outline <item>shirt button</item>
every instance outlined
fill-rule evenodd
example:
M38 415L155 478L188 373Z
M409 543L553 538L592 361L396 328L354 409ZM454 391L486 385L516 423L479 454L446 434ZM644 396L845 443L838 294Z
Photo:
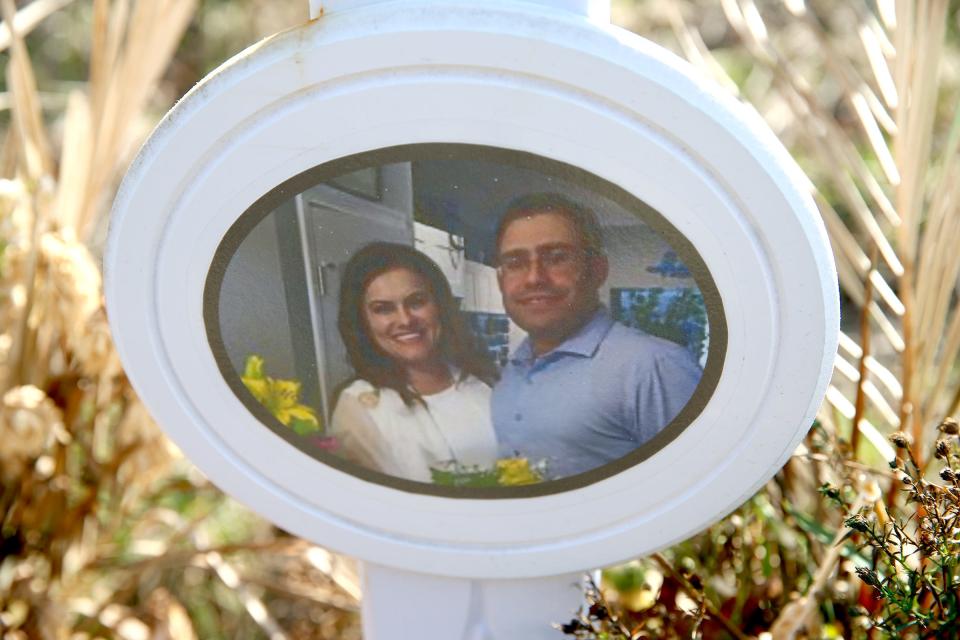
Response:
M519 413L515 413L514 418L517 422L518 421L522 420L522 414L518 412Z

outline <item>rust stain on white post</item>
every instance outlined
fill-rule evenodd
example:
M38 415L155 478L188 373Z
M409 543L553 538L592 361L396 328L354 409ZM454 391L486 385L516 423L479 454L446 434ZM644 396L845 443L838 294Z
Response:
M547 6L585 16L595 22L608 23L610 19L610 0L517 0L517 5L532 4ZM325 14L373 4L397 0L308 0L310 20L316 19Z

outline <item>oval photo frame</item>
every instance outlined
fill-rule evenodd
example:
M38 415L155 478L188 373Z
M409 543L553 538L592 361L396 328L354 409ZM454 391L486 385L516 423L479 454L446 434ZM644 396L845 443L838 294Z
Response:
M609 564L654 551L688 537L741 504L784 464L812 421L830 376L839 326L839 307L831 249L801 172L755 113L697 79L679 59L635 35L540 6L404 2L369 5L330 15L267 40L228 62L182 99L155 131L126 175L114 206L105 264L107 305L117 347L131 381L151 412L187 456L219 487L292 533L369 562L419 572L475 578L515 578L561 574ZM536 157L584 172L650 206L693 247L716 288L726 328L723 356L711 394L694 419L648 458L585 484L558 485L558 492L515 499L464 499L385 486L319 462L265 427L224 377L208 332L207 285L219 249L238 220L265 198L289 199L305 186L290 181L328 163L389 149L438 144L493 148ZM362 178L348 186L361 194L376 187Z
M491 499L531 498L576 489L602 480L643 462L675 439L707 405L722 372L727 332L721 297L707 268L691 243L665 218L627 192L576 167L523 152L467 144L422 144L381 149L325 163L286 181L258 200L232 225L214 255L204 293L204 314L207 337L223 378L248 410L277 436L323 463L373 483L409 492L454 498ZM689 399L646 440L624 455L609 455L609 461L577 474L509 486L488 486L490 472L465 471L463 485L437 483L453 472L434 472L435 482L411 480L347 460L331 451L329 425L337 384L354 378L349 366L338 366L342 342L336 335L336 309L322 299L338 295L325 280L343 269L351 244L358 249L378 239L415 240L409 232L415 216L399 202L389 210L389 186L379 185L375 175L385 167L402 199L416 204L425 200L447 215L429 211L418 216L438 225L476 228L485 224L488 237L499 222L477 203L479 196L508 202L531 191L530 183L538 173L550 188L577 189L606 210L617 209L620 226L602 226L608 236L617 236L617 244L606 249L614 269L603 298L618 323L643 327L630 312L646 301L647 327L687 346L703 369ZM492 261L493 248L475 233L453 236L450 231L418 221L415 245L424 250L448 237L461 248L455 262L475 267L467 277L482 278L463 299L463 269L447 269L446 278L459 285L460 312L471 314L474 335L481 324L504 323L504 328L486 337L499 353L502 367L508 358L507 333L523 332L493 300L476 300L477 296L496 297L493 267L463 257L462 244L481 260ZM256 397L244 379L244 361L261 357L272 365L281 364L302 393L304 381L315 388L305 406L322 416L318 425L300 436L290 425L290 417L268 409L269 399ZM636 255L642 238L661 241L655 256ZM449 210L460 205L475 212L466 223ZM273 352L277 334L284 331L288 323L290 340ZM474 192L453 202L442 195L449 190ZM664 322L682 306L693 306L692 313ZM242 327L225 320L228 315L250 317ZM252 233L271 221L277 231L265 230L251 243ZM264 344L257 353L226 345ZM405 167L419 178L403 180ZM230 304L224 302L225 287L233 293ZM441 254L453 250L448 245L436 247ZM302 195L317 187L312 201ZM635 215L636 226L622 219ZM695 322L702 313L706 325Z

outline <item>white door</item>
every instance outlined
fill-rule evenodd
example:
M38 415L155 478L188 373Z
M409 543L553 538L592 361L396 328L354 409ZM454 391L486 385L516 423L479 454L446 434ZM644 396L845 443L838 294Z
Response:
M322 412L327 425L333 408L330 404L334 389L352 375L337 327L339 289L343 267L356 250L373 241L390 241L413 246L414 240L412 182L411 166L408 162L366 169L309 189L296 197L297 213L304 259L315 354L318 370L319 393L323 404Z

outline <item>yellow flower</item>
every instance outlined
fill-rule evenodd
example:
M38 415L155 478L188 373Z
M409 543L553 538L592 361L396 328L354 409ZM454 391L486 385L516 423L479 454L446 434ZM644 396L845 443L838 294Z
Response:
M300 436L317 431L321 428L314 409L298 402L302 383L296 380L273 379L265 375L263 357L251 354L246 360L244 374L241 379L254 398L285 426L291 426Z
M498 475L498 481L500 485L507 486L516 486L532 484L540 482L543 478L531 467L528 458L517 457L501 459L496 462L496 468Z

